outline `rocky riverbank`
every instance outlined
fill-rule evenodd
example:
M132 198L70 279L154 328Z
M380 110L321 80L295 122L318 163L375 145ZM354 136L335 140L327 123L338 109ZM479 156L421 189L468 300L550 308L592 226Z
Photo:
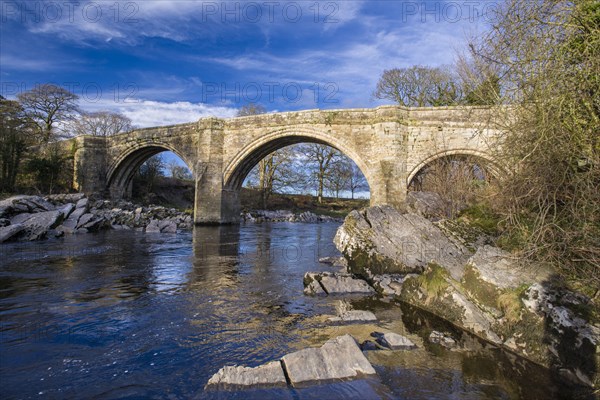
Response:
M415 213L403 213L391 207L381 206L351 212L337 232L335 243L347 261L347 271L343 273L307 274L305 284L307 293L326 294L334 287L333 293L344 291L343 284L350 293L360 286L355 279L361 279L381 294L426 310L450 322L460 328L532 361L557 371L565 377L577 383L595 387L600 386L600 324L591 317L592 301L584 295L568 290L550 269L526 264L504 251L486 244L486 240L467 235L449 221L441 220L435 223Z
M66 234L76 234L99 231L106 229L143 231L149 233L175 233L179 230L188 230L192 228L193 224L192 216L174 209L157 206L144 207L125 201L95 200L87 197L83 194L61 194L45 196L16 196L0 201L0 243L8 241L30 241L53 237L60 237Z
M343 218L337 218L325 215L318 215L309 211L298 213L294 213L288 210L278 210L274 211L266 210L256 210L247 213L243 213L241 217L242 222L254 223L267 222L294 222L309 223L332 222L343 222Z
M190 230L193 226L193 219L190 214L161 206L141 206L124 200L114 201L90 198L80 193L75 194L63 194L44 196L31 196L25 195L15 196L0 201L0 243L11 241L31 241L54 237L60 237L66 234L75 234L100 231L106 229L143 231L149 233L175 233L182 230ZM313 213L309 211L298 213L284 210L272 211L263 209L241 214L241 222L251 223L272 222L297 222L301 223L342 222L342 219Z

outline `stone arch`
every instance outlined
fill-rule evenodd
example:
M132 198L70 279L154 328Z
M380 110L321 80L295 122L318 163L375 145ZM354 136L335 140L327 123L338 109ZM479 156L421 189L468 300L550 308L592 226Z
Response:
M183 160L193 174L195 174L192 163L174 147L168 144L149 141L147 142L139 143L135 146L123 151L115 160L109 168L107 175L107 188L112 198L118 199L123 197L132 180L135 173L143 163L151 157L165 151L171 151Z
M371 186L371 180L370 171L366 164L358 154L352 148L336 139L335 137L325 134L321 131L305 128L288 128L271 132L250 143L240 150L224 169L223 180L225 190L232 190L236 191L240 189L245 178L254 166L265 157L271 153L277 150L290 145L302 143L316 143L330 146L338 150L351 159L358 167L364 175L370 188Z
M490 171L493 175L498 176L502 174L502 168L497 161L489 153L471 149L454 149L450 150L444 150L429 156L417 164L410 172L407 177L406 184L408 188L412 181L419 172L428 165L437 160L446 157L455 155L464 156L473 156L487 162L487 165Z

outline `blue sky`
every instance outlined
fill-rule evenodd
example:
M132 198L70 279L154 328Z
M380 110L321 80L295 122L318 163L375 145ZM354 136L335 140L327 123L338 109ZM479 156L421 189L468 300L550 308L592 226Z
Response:
M372 99L371 95L383 70L417 64L436 65L451 63L468 36L483 31L486 21L485 14L493 10L494 3L487 1L201 1L175 0L125 1L0 1L0 94L9 98L38 84L50 82L67 87L80 96L80 106L87 111L109 110L122 112L142 127L193 121L206 116L231 117L247 102L261 103L270 111L372 107L385 103Z

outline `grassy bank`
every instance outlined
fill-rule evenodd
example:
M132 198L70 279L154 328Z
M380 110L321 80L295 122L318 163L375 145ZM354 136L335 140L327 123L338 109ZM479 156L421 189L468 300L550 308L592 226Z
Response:
M268 200L266 209L271 210L289 210L295 213L309 211L321 215L326 215L334 217L345 217L348 213L354 209L360 209L369 205L369 200L363 199L340 199L325 197L323 199L323 203L318 203L317 198L310 195L282 194L272 194ZM259 191L243 188L240 194L242 211L264 209Z

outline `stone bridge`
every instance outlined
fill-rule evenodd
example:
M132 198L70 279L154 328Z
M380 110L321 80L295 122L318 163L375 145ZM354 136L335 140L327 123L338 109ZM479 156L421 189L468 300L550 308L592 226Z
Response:
M489 109L473 107L407 108L396 106L383 106L374 109L314 110L259 115L227 119L205 118L196 122L142 129L106 138L83 136L72 139L72 150L74 157L74 181L77 188L84 192L109 192L113 198L120 198L130 193L133 175L143 162L153 155L166 150L172 151L185 161L192 172L196 183L194 221L199 224L234 223L239 221L239 191L246 176L261 159L279 148L302 142L311 142L329 145L339 150L353 160L363 173L370 187L371 205L389 204L398 206L404 201L409 184L418 171L431 162L441 157L460 154L477 156L494 163L491 150L498 134L489 121Z

